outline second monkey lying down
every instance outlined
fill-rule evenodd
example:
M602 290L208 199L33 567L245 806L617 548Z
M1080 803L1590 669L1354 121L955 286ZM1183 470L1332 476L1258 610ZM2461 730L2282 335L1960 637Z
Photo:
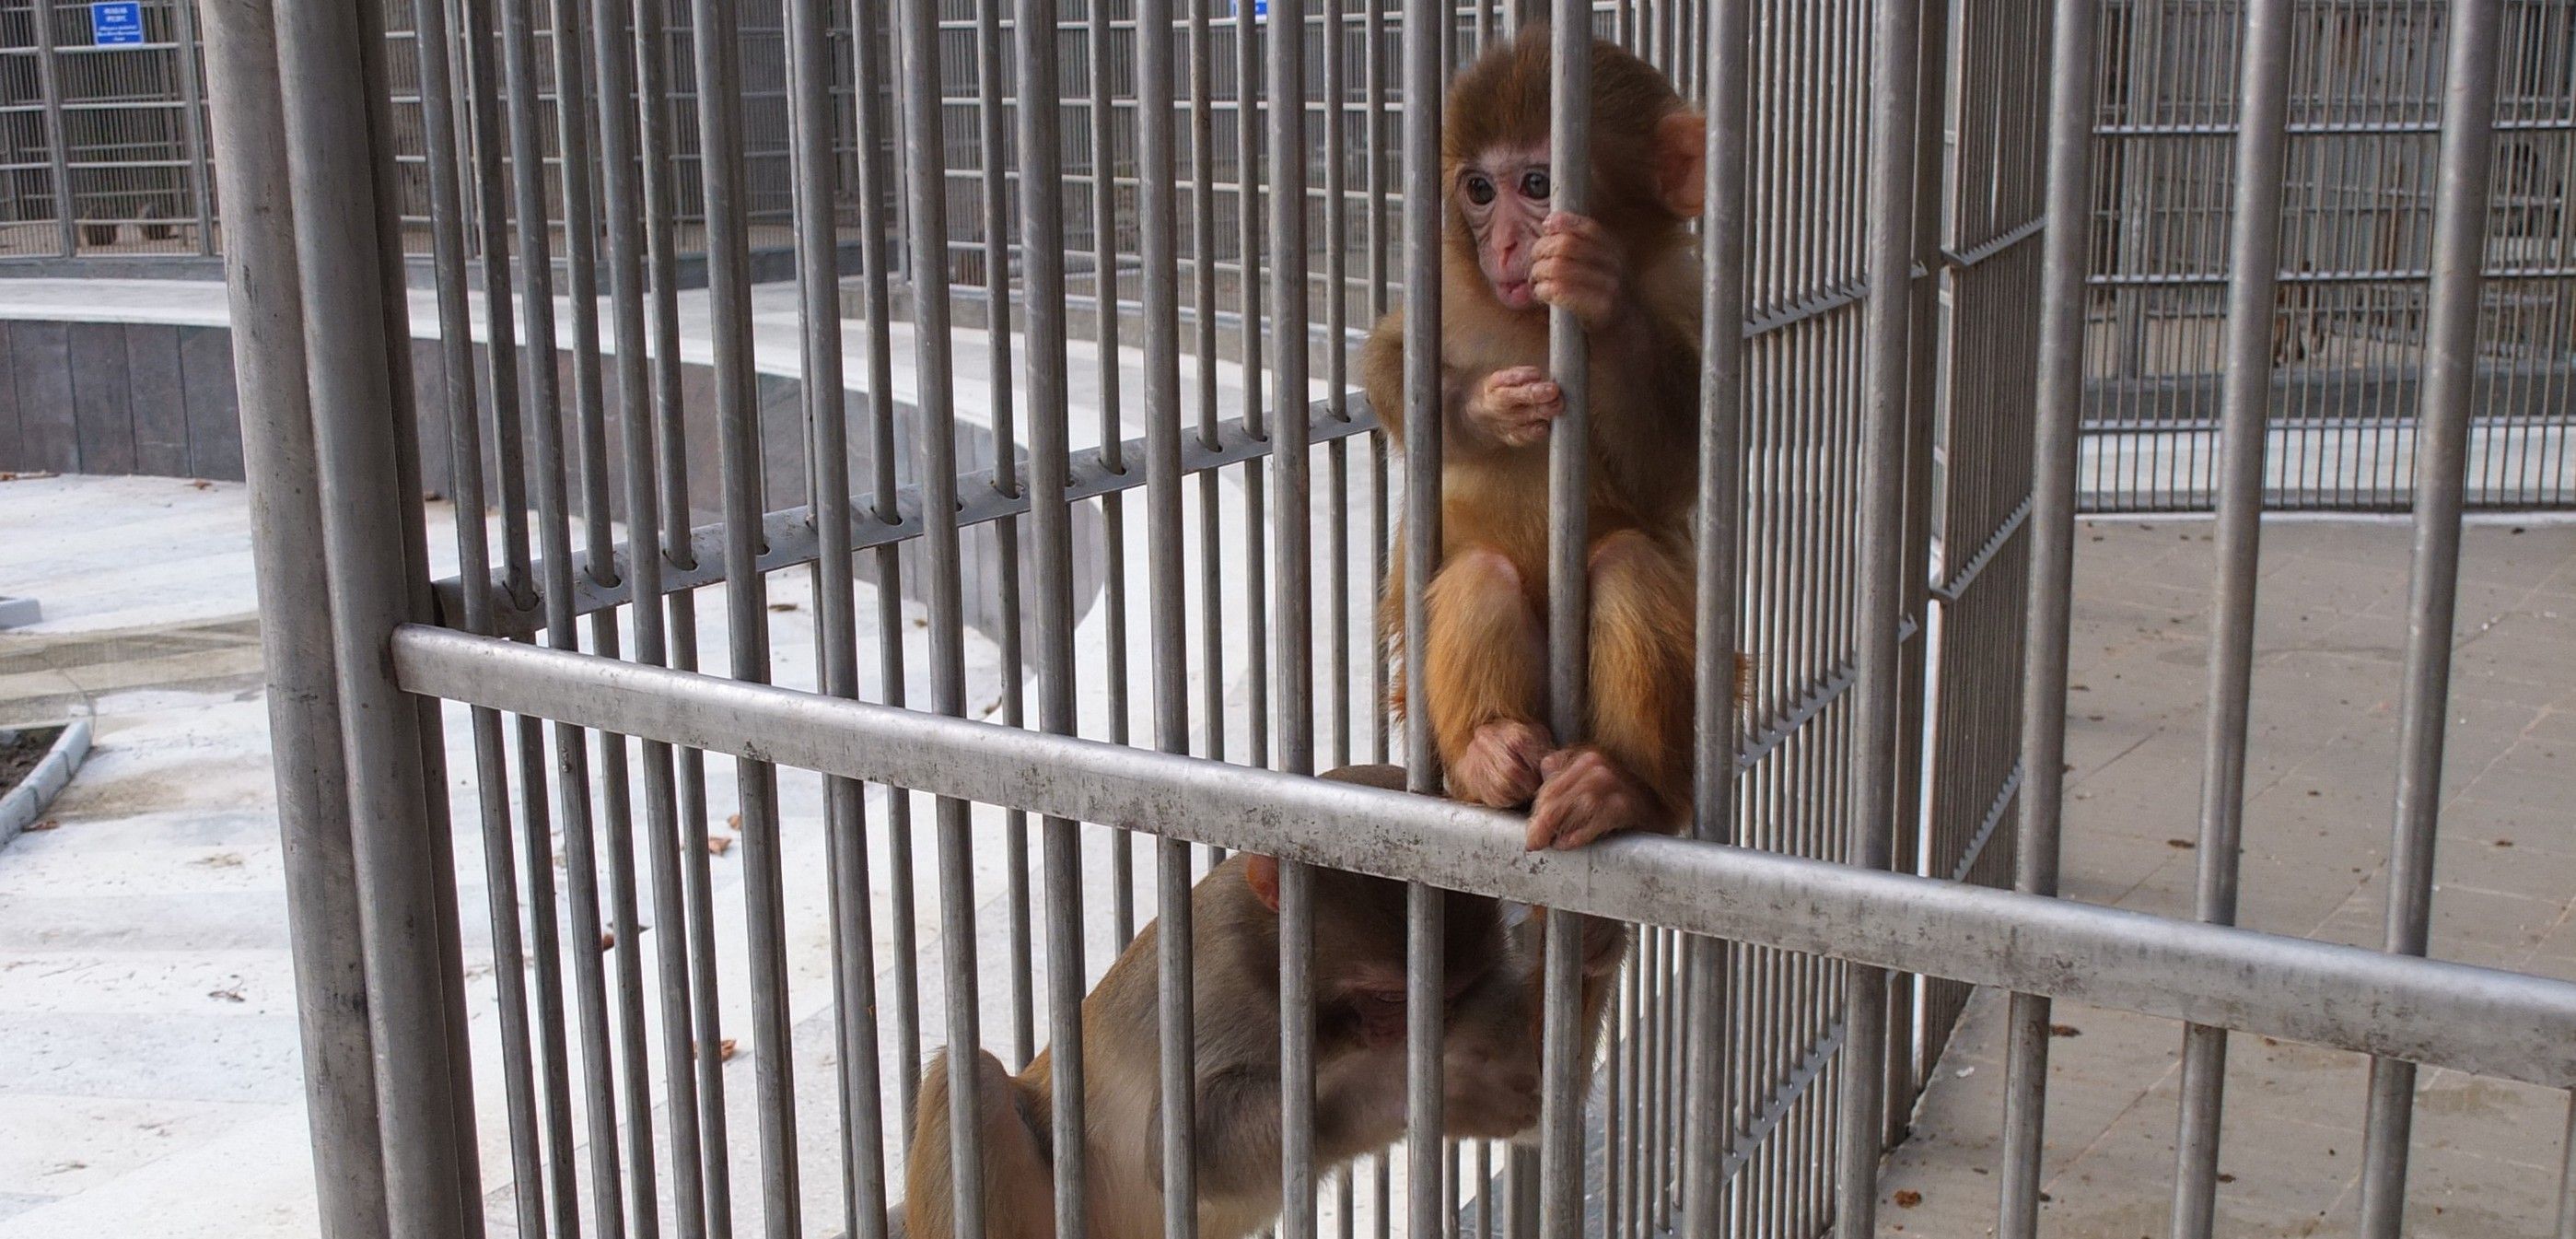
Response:
M1200 1239L1243 1239L1276 1218L1281 1204L1280 1024L1277 861L1236 853L1203 877L1192 890L1198 1223ZM1318 1172L1390 1146L1406 1129L1406 895L1403 883L1317 868L1312 874L1315 1101L1313 1149ZM1452 892L1445 895L1445 966L1449 997L1444 1055L1447 1136L1508 1140L1530 1134L1539 1116L1542 961L1538 917L1513 919L1495 899ZM1164 1232L1158 984L1160 934L1150 923L1131 942L1082 1004L1088 1239L1153 1239ZM1002 1239L1050 1239L1054 1234L1052 1062L1045 1051L1014 1077L992 1054L978 1050L970 1061L979 1078L986 1234ZM890 1229L911 1239L954 1239L948 1078L956 1059L944 1053L927 1065L920 1090L902 1211ZM1623 926L1594 921L1586 941L1581 1060L1589 1071L1615 971L1626 947ZM1325 778L1395 790L1405 785L1398 766L1360 766L1329 772Z

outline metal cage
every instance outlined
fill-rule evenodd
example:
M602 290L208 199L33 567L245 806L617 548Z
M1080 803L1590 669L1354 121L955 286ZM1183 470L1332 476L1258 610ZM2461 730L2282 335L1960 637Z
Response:
M2300 50L2349 6L1997 0L1702 0L1553 6L1560 48L1590 31L1639 49L1710 115L1697 555L1701 691L1693 830L1533 857L1508 815L1307 778L1320 766L1394 757L1437 786L1422 716L1390 718L1381 593L1416 627L1436 532L1439 131L1445 75L1538 6L1266 0L902 0L894 5L560 0L253 0L210 7L207 51L319 1186L326 1234L882 1234L927 1049L970 1044L1077 1073L1075 1003L1139 927L1184 941L1187 884L1218 848L1284 857L1282 1234L1876 1235L1877 1171L1973 985L2014 994L1997 1234L2036 1234L2051 998L2169 1017L2189 1030L2176 1233L2209 1234L2224 1038L2241 1029L2374 1056L2369 1233L2397 1233L2416 1064L2576 1088L2576 984L2423 958L2462 508L2507 497L2470 468L2498 399L2568 416L2545 353L2565 277L2524 273L2532 230L2565 241L2503 116L2522 64L2564 65L2565 4L2372 5L2356 39L2439 44L2408 60L2421 239L2350 288L2321 277L2386 210L2292 176L2315 138L2292 107ZM2367 353L2370 401L2409 427L2407 503L2418 531L2387 953L2231 928L2260 518L2309 371ZM1534 1148L1406 1146L1340 1169L1313 1164L1304 865L1342 867L1547 907L1551 1024L1571 1013L1575 912L1640 924L1596 1096L1556 1035ZM2196 922L2054 899L2075 514L2177 494L2217 508L2220 551ZM1412 443L1392 444L1348 379L1354 336L1395 305L1408 310ZM2107 499L2126 442L2176 434L2216 462ZM2231 49L2190 94L2136 84L2192 30ZM1408 1113L1428 1130L1440 1104L1437 1035L1413 1037ZM1414 901L1413 1009L1438 1002L1430 900ZM1584 163L1583 116L1558 55L1558 162ZM1578 626L1555 624L1556 708L1580 704ZM1556 358L1580 426L1582 334L1560 314ZM1552 505L1560 570L1581 573L1581 504ZM453 509L417 503L425 454L445 459ZM1080 1224L1080 1162L1062 1155L1057 1221ZM1173 1165L1187 1161L1187 1089L1166 1088ZM414 315L435 314L436 372L413 374ZM2325 342L2303 360L2278 353L2284 313ZM1185 1018L1186 964L1169 965L1163 1027ZM1740 711L1727 693L1735 648L1753 659ZM2205 340L2208 369L2146 366ZM1163 1039L1165 1080L1189 1080L1181 1037ZM2184 112L2228 82L2226 121ZM1410 573L1387 580L1400 517Z

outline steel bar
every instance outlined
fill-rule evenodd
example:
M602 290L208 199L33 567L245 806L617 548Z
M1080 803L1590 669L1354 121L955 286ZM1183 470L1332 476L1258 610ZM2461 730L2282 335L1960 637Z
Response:
M2195 906L2200 920L2224 924L2235 919L2249 708L2271 355L2284 159L2293 15L2291 0L2251 0L2246 9L2240 89L2242 128L2235 145L2226 353L2216 538L2217 561ZM2213 1224L2227 1031L2204 1024L2185 1031L2173 1239L2208 1239Z
M604 1079L616 1068L624 1121L611 1130L625 1139L627 1210L637 1231L650 1234L660 1231L641 965L641 918L637 907L630 779L625 738L601 735L598 756L609 893L604 910L598 892L599 846L586 818L568 821L566 840L576 922L586 930L575 946L584 971L600 966L605 990L605 951L618 946L616 988L602 999L614 1003L613 1031L605 1020L598 1071ZM597 274L598 223L589 102L594 93L593 68L582 54L584 31L595 23L580 0L553 0L550 42L557 89L556 113L574 387L575 483L580 491L588 575L598 578L612 574L613 526L609 495ZM619 631L613 612L590 615L591 652L607 657L618 657Z
M735 0L691 0L691 33L706 221L705 237L721 494L728 563L754 563L763 506L758 416L753 370L748 242L749 205L744 165L739 14ZM802 1232L800 1173L794 1111L793 1057L784 920L783 870L775 767L753 755L738 755L736 778L741 831L755 1094L758 1101L762 1222L771 1239L787 1239ZM766 579L755 571L728 574L725 592L730 671L738 681L765 682L769 675Z
M2113 909L1773 853L1626 834L1576 852L1524 853L1519 818L1427 797L1386 794L1335 783L558 651L410 624L395 634L394 665L403 690L716 751L756 750L779 764L995 803L1233 848L1256 847L1298 860L1888 968L1940 976L2557 1087L2576 1086L2576 983Z
M215 206L210 190L211 172L208 156L207 111L200 71L198 16L195 4L177 3L171 6L175 58L179 77L185 178L196 231L196 249L201 256L214 255L213 213ZM431 91L444 91L447 83L432 84L423 79L424 122L428 111L427 96Z
M784 7L802 373L807 435L807 477L818 542L812 576L820 691L851 700L859 693L857 622L849 516L852 511L837 239L838 106L833 97L831 0L790 0ZM875 977L874 918L864 785L844 778L825 781L825 842L837 1053L843 1234L861 1239L880 1239L886 1226L887 1206ZM864 25L856 25L852 37L866 39ZM874 79L862 79L861 89L874 90Z
M1258 91L1264 68L1260 32L1270 0L1254 5L1229 0L1234 34L1234 130L1237 263L1242 408L1240 415L1247 431L1258 440L1270 434L1261 376L1264 370L1263 256L1262 139ZM1267 766L1273 763L1270 649L1269 542L1265 469L1246 466L1238 479L1243 498L1241 578L1244 588L1242 642L1245 654L1246 730L1250 764ZM1301 5L1303 0L1274 0L1283 9ZM1271 262L1292 256L1270 253ZM1292 257L1302 264L1302 250Z
M2479 355L2483 257L2488 230L2502 4L2494 0L2464 0L2447 8L2448 36L2426 333L2415 451L2412 571L2385 940L2388 951L2421 956L2428 948L2459 579L2462 515ZM2402 1229L2417 1072L2412 1063L2382 1058L2372 1062L2362 1173L2361 1233L2371 1239L2395 1239Z
M1016 25L1021 253L1027 296L1025 356L1030 437L1030 525L1036 543L1038 726L1052 735L1076 732L1073 547L1068 493L1070 393L1067 382L1063 199L1056 60L1057 16L1055 0L1018 0ZM1087 986L1082 943L1083 884L1076 823L1050 815L1041 824L1046 896L1046 951L1053 1103L1054 1234L1086 1235L1088 1218L1082 1003ZM1114 302L1104 296L1100 318L1114 318Z
M1111 49L1116 27L1109 4L1094 3L1087 14L1093 245L1092 254L1096 300L1094 339L1100 378L1098 413L1103 467L1122 475L1126 473L1121 394L1120 320L1121 316L1118 190ZM1111 741L1125 743L1130 740L1129 573L1127 565L1125 495L1114 492L1102 497L1101 571L1104 579L1103 678ZM1113 940L1124 944L1136 933L1134 838L1113 828L1107 832L1111 863ZM1168 39L1169 21L1160 27L1136 26L1138 32L1153 30ZM1129 46L1146 41L1140 35Z
M338 689L314 425L309 397L291 187L272 7L224 4L208 9L205 62L214 89L212 144L228 171L224 215L227 294L250 500L272 754L288 899L288 920L320 1228L336 1239L368 1239L388 1234L385 1170L367 1006L368 990Z
M1305 775L1314 771L1314 717L1311 465L1306 408L1310 400L1306 168L1311 154L1305 133L1305 0L1271 0L1265 100L1269 125L1269 190L1278 200L1269 217L1272 362L1272 408L1278 411L1269 465L1275 498L1271 524L1279 601L1272 701L1276 709L1277 769ZM1315 1239L1313 915L1310 874L1292 860L1280 866L1281 1176L1280 1239ZM1252 617L1263 611L1258 563L1250 567ZM1252 95L1248 76L1239 94L1239 110L1249 115ZM1257 360L1247 358L1247 389L1258 391ZM1250 642L1257 659L1264 642L1256 630ZM1250 144L1245 145L1244 180L1250 181Z
M639 48L627 11L614 2L598 5L592 13L592 49L600 90L601 211L605 220L616 375L622 414L628 578L635 598L657 599L664 560L659 548L663 519L655 486L658 464L646 322L644 189L637 179L640 137L635 87ZM645 809L645 837L656 922L669 928L654 936L658 1010L663 1032L662 1065L669 1130L669 1181L676 1233L683 1239L701 1239L708 1232L700 1118L690 1047L686 915L681 875L676 766L671 746L646 740L641 747ZM630 611L636 661L669 665L663 609L649 600ZM653 1191L654 1179L638 1171L639 1198ZM636 938L621 939L640 966L642 944Z
M2562 1156L2564 1160L2558 1206L2557 1239L2576 1239L2576 1092L2571 1092L2569 1099L2568 1120L2562 1142Z
M1548 438L1548 717L1555 744L1579 745L1589 733L1590 596L1587 566L1590 429L1587 325L1567 306L1551 306L1548 312L1548 371L1562 393L1562 405ZM1552 1239L1570 1239L1582 1229L1583 1080L1578 1052L1583 924L1571 914L1550 908L1543 925L1544 975L1538 1231ZM1590 163L1592 38L1589 0L1555 0L1551 28L1550 212L1580 215L1590 212Z
M1193 349L1199 431L1194 445L1205 451L1218 443L1219 406L1217 321L1219 302L1215 201L1214 34L1210 12L1217 0L1189 0L1188 43L1190 62L1189 118L1192 185L1191 206ZM1220 478L1212 471L1199 475L1198 525L1200 530L1202 738L1203 755L1220 759L1225 755L1227 680L1224 669L1224 592L1220 561Z
M68 258L79 254L77 197L71 182L68 159L69 141L65 128L63 88L54 0L30 0L33 41L51 187L61 256Z
M1404 742L1408 789L1431 796L1440 795L1442 775L1426 708L1429 690L1422 657L1427 635L1426 593L1441 554L1442 375L1440 361L1441 167L1438 153L1444 103L1442 49L1450 17L1445 0L1406 0L1402 13L1401 137L1405 311L1403 349L1405 406L1402 625L1405 699L1415 705L1405 713ZM1423 1133L1445 1131L1442 1047L1445 1029L1444 906L1436 891L1418 881L1408 888L1408 1131ZM1443 1143L1427 1137L1408 1141L1408 1233L1424 1237L1440 1234L1445 1217L1441 1190Z
M932 710L940 716L961 716L964 708L963 613L957 510L955 422L949 305L942 240L946 235L943 144L927 137L940 131L938 16L937 0L906 0L898 11L898 60L905 127L917 139L904 144L910 251L917 274L914 285L921 457L929 580L929 620L933 637L931 680ZM973 1056L981 1047L971 836L967 802L951 794L935 804L948 1039L951 1055ZM954 1222L959 1234L978 1235L985 1231L979 1072L969 1069L949 1073Z
M896 262L887 153L896 129L886 114L889 90L873 86L861 91L857 109L859 218L864 238L862 281L873 491L865 522L881 527L899 523L897 412L893 391L891 268ZM920 1075L919 958L916 941L916 884L912 848L912 796L907 790L890 789L885 801L890 898L889 952L893 956L895 1109L897 1133L908 1149ZM882 638L904 625L902 567L898 544L884 541L873 548L878 610L880 693L885 701L899 706L907 701L904 642ZM891 83L886 61L891 24L887 7L869 0L852 0L855 82Z
M662 526L636 559L659 552L654 576L689 570L696 562L688 533L690 510L677 281L674 134L671 50L662 0L634 0L636 74L649 303L654 430L662 448L651 488ZM684 952L662 944L667 973L674 953L684 956L675 975L685 978L688 1018L666 1026L666 1038L680 1042L694 1069L706 1233L716 1239L729 1239L732 1232L731 1171L722 1059L696 1050L721 1042L704 753L684 749L677 754L678 890L664 890L662 870L655 870L657 913L666 925L679 925ZM668 594L663 611L668 633L668 666L694 670L698 659L695 596L684 590ZM630 524L641 522L647 508L629 510ZM645 577L631 566L639 598ZM646 623L638 618L639 644Z
M2043 254L2028 598L2023 657L2021 767L2026 776L2018 797L2014 890L2043 898L2057 895L2063 796L2076 511L2084 369L2085 289L2092 196L2092 138L2098 6L2078 0L2053 5L2046 163L2046 228ZM2046 997L2016 993L2009 1001L2006 1100L1999 1182L2000 1210L1996 1233L2002 1239L2037 1239L2051 1009Z
M994 451L990 477L970 484L973 490L989 489L1006 498L1020 498L1012 359L1010 195L1006 167L1011 158L1003 88L1004 51L999 0L974 0L974 17L978 179L982 212L981 287L986 323L985 341ZM1028 822L1025 813L1006 812L1003 833L1010 1066L1026 1064L1035 1054L1033 934L1033 895L1029 882ZM996 583L999 658L1004 667L1025 667L1021 589L1021 521L1005 520L996 524L992 536L1000 563ZM1025 674L1002 676L1001 719L1014 726L1025 723ZM1059 106L1057 96L1048 96L1048 108Z
M1143 274L1146 498L1155 744L1159 752L1178 755L1189 751L1186 583L1183 578L1181 428L1174 120L1175 85L1171 51L1171 0L1138 0L1135 12L1139 32L1137 75L1140 174L1139 219ZM1158 895L1159 1090L1164 1100L1161 1158L1166 1174L1163 1227L1167 1239L1195 1239L1197 1219L1195 1175L1195 1063L1189 846L1178 840L1158 839L1153 843Z
M1907 413L1914 142L1920 12L1915 0L1878 0L1872 25L1866 258L1870 292L1865 311L1863 470L1861 493L1858 671L1853 758L1859 765L1848 830L1850 863L1872 870L1887 868L1891 853L1902 663L1903 476ZM1884 1064L1888 1055L1888 976L1875 968L1857 967L1846 978L1844 1038L1833 1222L1843 1239L1869 1239L1874 1235L1878 1169L1884 1132Z
M1751 32L1751 0L1718 0L1708 22L1703 185L1699 483L1695 528L1695 671L1692 838L1708 844L1732 844L1738 840L1736 750L1742 717L1735 653L1739 649L1740 563L1738 552L1744 508L1745 347L1738 325L1747 317L1747 182L1751 173L1747 68ZM1681 1239L1720 1239L1724 1160L1734 1129L1726 1072L1734 991L1728 943L1693 937L1683 944L1692 981L1681 1182Z
M448 864L430 853L432 841L446 838L426 817L431 800L419 704L403 697L384 656L391 633L409 614L425 548L407 537L399 434L411 432L392 378L409 372L391 353L410 347L399 288L386 287L379 178L352 180L349 168L375 169L382 134L374 125L383 33L372 6L296 1L276 8L277 80L297 83L282 106L287 197L297 203L342 202L351 209L299 213L293 218L310 408L314 414L322 557L326 568L350 823L383 1145L387 1230L394 1236L464 1236L480 1233L479 1195L469 1180L460 1142L474 1128L469 1096L457 1091L446 974L456 961L442 958L437 880Z
M501 7L513 215L526 346L520 353L526 419L534 431L534 478L544 583L543 629L550 646L568 650L578 645L574 616L566 604L572 587L569 501L565 489L553 274L532 5L505 3ZM605 1233L623 1232L623 1176L617 1160L617 1103L610 1074L609 1034L592 828L587 739L578 728L558 721L553 727L555 821L564 832L561 861L566 887L574 1028L584 1069L582 1084L594 1222ZM544 745L533 729L522 736L523 760L534 766ZM547 785L540 777L529 777L526 790L533 807ZM528 848L552 853L551 838L541 845L533 815ZM550 932L555 922L549 890L542 916ZM569 1165L569 1142L558 1148L557 1159ZM532 883L540 857L530 856Z

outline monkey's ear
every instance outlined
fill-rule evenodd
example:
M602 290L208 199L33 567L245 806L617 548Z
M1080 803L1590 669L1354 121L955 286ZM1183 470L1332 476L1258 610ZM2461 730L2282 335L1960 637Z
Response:
M1666 116L1656 123L1653 135L1657 192L1666 209L1679 218L1694 218L1702 212L1705 196L1705 119L1695 112L1683 111Z
M1273 857L1257 854L1247 854L1244 872L1246 885L1260 902L1275 914L1280 906L1278 861Z

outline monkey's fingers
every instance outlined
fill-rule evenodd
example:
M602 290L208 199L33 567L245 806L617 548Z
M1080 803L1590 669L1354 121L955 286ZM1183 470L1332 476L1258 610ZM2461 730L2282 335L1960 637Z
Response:
M1606 244L1608 239L1606 230L1599 221L1589 216L1567 211L1553 211L1542 223L1543 235L1578 237Z
M1534 802L1525 842L1528 850L1569 850L1583 846L1609 832L1649 821L1652 792L1596 748L1580 747L1552 753L1542 764L1543 781Z

